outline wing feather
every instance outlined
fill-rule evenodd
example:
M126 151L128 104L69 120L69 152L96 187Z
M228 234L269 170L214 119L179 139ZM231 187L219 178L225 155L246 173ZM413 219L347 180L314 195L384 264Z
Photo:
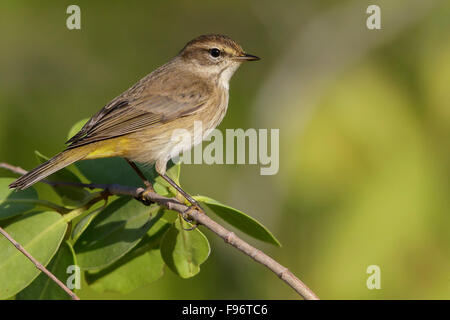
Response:
M106 105L86 123L80 131L68 141L68 149L91 143L132 133L144 129L163 124L196 112L205 105L214 89L213 83L197 76L193 75L190 69L180 69L175 58L168 63L162 66L142 79L129 89Z
M131 101L128 99L121 99L115 100L106 106L90 119L80 131L66 143L70 145L66 148L70 149L94 142L116 137L120 136L171 121L177 118L191 114L203 106L206 98L199 95L197 99L175 99L167 96L157 95L150 95Z

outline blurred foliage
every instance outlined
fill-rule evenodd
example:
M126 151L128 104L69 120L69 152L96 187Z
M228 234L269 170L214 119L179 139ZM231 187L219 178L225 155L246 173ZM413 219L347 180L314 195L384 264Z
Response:
M0 54L0 160L29 169L37 164L32 151L38 149L47 155L58 153L63 147L67 131L75 121L88 117L143 76L175 55L189 39L203 33L224 33L237 40L248 51L264 58L260 62L243 66L232 79L229 111L220 128L280 128L280 172L274 176L260 176L257 166L185 165L181 179L186 190L193 194L205 194L241 209L261 221L280 237L282 249L256 244L295 273L322 298L397 299L450 299L450 205L448 200L450 175L450 8L449 1L378 1L382 11L382 30L368 31L365 26L366 10L371 1L236 1L114 1L77 1L82 11L82 30L70 31L65 28L67 1L30 3L9 0L0 2L0 31L2 42ZM211 243L211 254L196 277L184 280L169 272L160 280L124 295L105 292L113 289L104 283L101 295L83 285L79 292L80 298L147 299L298 298L295 294L272 274L204 231ZM366 269L370 264L381 267L381 290L368 290ZM58 202L59 196L49 187L38 183L35 187L41 198ZM2 176L13 176L2 170Z
M48 200L40 198L33 187L23 191L15 191L8 188L14 178L0 178L0 226L28 252L67 284L74 280L79 285L68 288L75 290L80 288L81 277L84 275L90 287L100 292L109 291L125 294L162 278L165 266L183 279L194 277L200 272L200 265L206 261L211 251L208 239L202 232L183 219L182 215L153 203L145 205L129 196L117 196L101 191L93 191L89 188L79 188L65 185L49 184L64 205L59 205ZM0 299L7 299L15 296L19 299L54 299L67 298L64 291L43 274L5 237L0 237ZM55 182L92 183L113 184L125 186L142 185L142 181L133 181L138 176L122 158L80 161L51 175L46 181ZM196 196L197 201L207 206L220 217L242 232L255 238L276 245L281 245L268 229L256 220L238 210L205 196ZM139 165L156 192L163 196L179 198L178 192L158 175L152 166ZM166 174L179 185L180 165L170 162ZM39 164L48 159L37 151ZM78 121L69 132L75 132L81 127ZM35 211L41 207L51 211L45 212Z

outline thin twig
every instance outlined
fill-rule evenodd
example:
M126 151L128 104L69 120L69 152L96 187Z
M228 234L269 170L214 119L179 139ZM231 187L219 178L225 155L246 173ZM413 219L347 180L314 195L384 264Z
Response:
M28 258L36 267L38 269L44 273L53 281L60 287L74 300L80 300L78 296L73 292L49 271L30 254L17 242L2 228L0 226L0 233L10 241L17 249L18 250Z
M287 268L283 266L262 251L252 246L232 232L214 221L201 211L196 208L187 206L181 202L174 198L168 198L160 195L152 191L141 188L120 185L118 184L99 184L93 183L89 184L66 182L55 182L43 181L52 185L63 185L77 187L82 187L92 189L103 189L108 195L126 195L134 197L146 203L154 202L166 208L188 216L192 220L204 226L220 237L226 242L253 259L268 268L306 300L319 300L318 296L310 289ZM23 169L19 167L15 167L4 163L0 163L0 167L22 174Z
M3 168L18 174L20 174L22 175L27 173L27 171L20 167L13 166L9 164L5 163L0 163L0 168Z
M16 200L12 199L13 200L8 200L8 203L27 203L32 204L46 208L48 208L61 214L65 214L71 211L71 210L67 208L54 203L49 201L37 199L20 199Z
M250 257L268 268L278 276L306 300L319 300L318 296L299 279L286 268L260 250L257 249L240 238L234 233L214 221L205 214L199 211L195 208L191 208L173 198L164 197L156 193L147 191L143 193L144 189L124 186L115 184L113 185L95 185L105 189L111 194L116 195L128 195L136 198L145 197L145 201L152 201L171 210L187 214L189 218L204 226L220 237L226 242Z
M250 257L259 263L265 266L273 272L306 300L319 300L319 297L307 286L288 269L260 250L252 246L237 236L234 232L230 231L211 219L206 214L200 214L197 210L192 210L190 214L191 219L192 219L204 226L221 237L224 241Z
M254 247L239 237L233 232L225 228L213 220L207 215L199 211L195 208L191 209L177 200L163 197L155 193L149 192L144 194L148 201L153 201L169 209L182 213L187 212L189 218L204 226L224 240L224 241L250 257L261 264L265 266L273 272L285 282L306 300L319 300L318 296L299 279L287 268L283 266L266 254L260 250ZM114 194L118 194L122 190L116 186L113 189L108 191ZM130 189L124 189L125 193L129 193ZM141 192L137 188L137 193Z

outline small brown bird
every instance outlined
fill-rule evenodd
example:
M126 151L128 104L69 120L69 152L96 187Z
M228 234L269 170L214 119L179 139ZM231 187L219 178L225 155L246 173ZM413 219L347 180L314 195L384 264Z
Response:
M81 130L67 142L68 146L65 150L12 183L9 188L25 189L55 172L79 160L113 157L124 157L144 181L147 187L151 188L150 184L136 166L134 162L154 164L157 172L184 196L191 204L199 205L166 175L166 164L171 158L201 142L206 137L205 133L214 128L221 122L227 110L229 93L229 80L243 61L259 60L258 57L245 53L240 45L227 36L219 35L203 35L186 44L177 56L145 77L105 106L87 122ZM173 139L173 132L178 129L188 130L193 137L190 141ZM194 136L194 121L201 121L203 130L200 136Z

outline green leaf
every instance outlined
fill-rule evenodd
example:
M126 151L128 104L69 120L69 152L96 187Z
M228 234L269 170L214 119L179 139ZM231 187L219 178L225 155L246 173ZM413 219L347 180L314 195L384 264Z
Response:
M225 221L236 228L249 235L259 240L273 244L279 246L281 246L279 242L275 237L266 227L256 220L239 210L233 208L229 206L223 204L211 198L204 196L194 196L194 199L200 202L205 204L216 214Z
M167 187L158 182L154 182L153 185L153 189L154 187L155 192L161 195L166 197L170 197L171 193L169 192Z
M67 226L67 222L58 213L52 212L37 212L22 217L4 229L19 243L38 261L45 266L47 265L55 254L63 239ZM40 271L11 243L4 237L0 237L0 299L4 299L12 296L16 294L26 287L39 275Z
M119 184L131 186L142 186L143 182L140 178L126 161L125 159L119 158L103 158L105 159L84 160L76 162L75 164L80 171L89 181L104 184ZM147 166L143 166L138 164L138 166L147 178L151 181L154 176L152 169Z
M149 217L159 208L156 206L147 207L129 197L121 197L111 203L97 215L78 239L74 247L80 267L86 269L99 269L104 268L118 260L133 248L141 239L155 221Z
M119 158L111 158L88 160L84 160L80 161L75 164L79 170L89 181L105 184L113 184L117 183L130 186L143 186L143 182L140 178L127 162L125 159ZM137 164L137 165L141 171L152 184L156 192L164 196L169 196L175 194L173 190L168 191L168 185L162 178L158 176L153 166ZM168 174L172 174L171 167L167 172Z
M157 175L153 182L153 186L155 191L162 196L171 197L176 196L177 192L168 182L161 177L162 176ZM180 186L179 177L180 179L180 167L181 169L180 163L176 164L169 160L168 167L166 172L167 176Z
M81 202L89 195L89 192L82 188L67 186L51 186L55 191L62 199L64 204L73 205L79 204ZM70 182L81 183L81 180L77 177L75 173L68 168L63 168L46 178L46 180L51 181L66 182ZM39 163L43 163L49 159L49 158L43 155L37 151L35 151L36 156L39 162Z
M38 200L38 195L34 188L29 188L25 190L21 191L16 191L12 189L9 189L9 184L16 180L13 178L0 178L0 220L8 218L21 214L34 208L35 207L34 200Z
M70 129L68 134L67 139L68 140L74 136L74 135L78 133L87 121L89 121L89 118L84 118L86 119L83 119L74 124L71 129Z
M111 158L88 160L79 161L75 164L79 170L89 181L105 184L119 184L131 186L142 186L143 182L137 174L126 161L125 159L119 158ZM170 189L168 191L169 184L157 174L153 166L137 164L140 170L153 185L155 191L164 196L175 195L174 191ZM177 182L180 169L180 165L171 165L169 161L167 174Z
M164 269L164 262L161 256L159 248L155 247L150 249L144 254L137 257L125 264L113 270L105 276L94 282L90 287L99 292L117 292L123 294L127 294L145 285L152 283L162 277ZM85 276L89 278L90 274Z
M69 300L72 298L44 273L40 273L38 277L27 287L16 296L16 299L21 300ZM66 284L67 279L68 277L67 268L72 265L76 265L75 256L71 245L67 242L63 242L63 243L47 267L47 269L61 281Z
M160 218L150 229L139 244L123 257L107 268L95 273L89 272L86 273L86 281L93 289L100 292L111 291L126 294L138 288L155 281L163 275L164 263L160 253L159 244L164 234L171 225L171 224Z
M75 226L72 232L71 237L74 241L75 243L81 235L87 228L93 220L103 209L103 207L101 207L94 210L82 218Z
M183 229L179 219L177 219L170 229L165 234L161 244L161 254L164 261L173 272L183 278L189 278L195 276L200 270L200 266L208 257L210 253L210 246L206 237L198 228L188 231Z

